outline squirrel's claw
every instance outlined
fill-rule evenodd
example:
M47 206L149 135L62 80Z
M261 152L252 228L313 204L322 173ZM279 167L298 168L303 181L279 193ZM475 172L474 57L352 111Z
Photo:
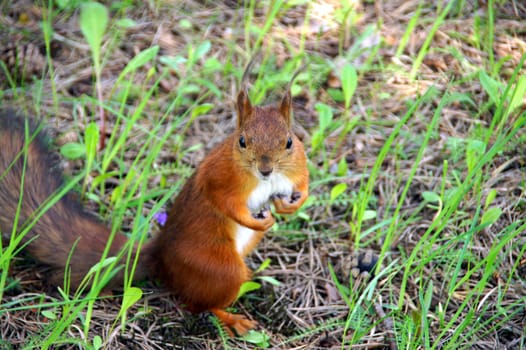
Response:
M234 337L234 332L238 335L242 335L246 334L249 330L253 329L258 325L257 321L247 319L245 316L237 314L233 314L225 311L221 309L211 309L210 311L220 320L226 331L230 337Z
M273 202L277 213L284 214L291 214L298 210L304 202L299 200L303 197L302 196L301 192L293 192L290 196L286 196L278 195L273 197Z

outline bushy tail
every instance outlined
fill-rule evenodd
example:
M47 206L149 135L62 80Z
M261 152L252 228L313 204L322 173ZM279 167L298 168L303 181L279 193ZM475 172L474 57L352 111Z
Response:
M48 149L49 141L45 132L41 130L41 126L10 111L0 111L0 228L3 240L12 239L13 231L17 235L23 232L26 227L31 227L20 243L26 245L24 249L36 260L51 267L49 282L55 285L61 285L64 272L71 250L74 249L69 261L71 273L70 282L73 287L77 286L91 267L99 261L112 231L93 215L85 211L73 194L67 194L61 197L57 197L64 184L62 173L57 156ZM108 256L115 256L128 240L124 235L115 234ZM145 270L139 265L139 278L143 278ZM50 206L52 200L57 201Z

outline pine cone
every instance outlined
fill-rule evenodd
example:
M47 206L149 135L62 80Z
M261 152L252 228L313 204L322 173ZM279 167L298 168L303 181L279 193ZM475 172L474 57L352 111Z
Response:
M378 256L374 252L370 250L366 250L365 252L354 252L351 257L351 273L354 278L358 278L360 276L367 278L375 276L374 274L378 260Z

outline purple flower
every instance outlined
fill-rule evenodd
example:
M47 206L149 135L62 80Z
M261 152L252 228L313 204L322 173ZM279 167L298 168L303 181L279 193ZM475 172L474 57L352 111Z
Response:
M158 223L160 226L164 226L166 224L167 218L167 213L165 212L158 212L154 214L153 217Z

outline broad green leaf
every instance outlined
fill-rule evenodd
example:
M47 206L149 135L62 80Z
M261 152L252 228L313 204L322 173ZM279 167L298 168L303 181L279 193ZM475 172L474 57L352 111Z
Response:
M243 336L243 340L249 343L255 344L256 345L261 348L268 348L270 345L269 341L270 337L270 336L263 332L252 330L250 330L247 334Z
M136 287L130 287L130 288L125 289L122 301L122 309L126 310L133 306L136 302L142 298L143 293L141 289Z
M95 335L93 338L93 348L96 350L100 349L102 346L102 339L99 335Z
M354 67L350 64L346 64L342 70L341 76L342 88L345 101L345 109L349 109L351 100L357 86L357 73Z
M453 103L457 103L457 102L461 103L465 103L470 105L474 107L478 106L468 94L466 93L453 92L446 97L445 98L448 104Z
M84 158L86 154L86 150L85 146L79 143L77 143L71 142L73 143L68 143L61 146L60 151L61 155L65 157L67 159L72 160Z
M259 276L261 277L257 277L261 280L269 283L275 286L277 286L281 285L281 282L280 282L276 279L270 276Z
M218 88L216 83L207 79L202 79L196 78L195 81L200 84L207 88L208 90L214 94L217 98L221 99L222 95L222 91ZM200 90L203 91L203 89Z
M118 200L122 198L123 190L123 184L116 185L112 192L110 198L110 202L113 204L117 203Z
M125 324L125 318L127 310L131 307L139 300L142 298L143 293L141 289L136 287L128 287L124 292L121 309L120 308L119 314L121 318L121 323Z
M149 62L154 60L157 55L159 51L159 46L154 46L140 52L130 60L119 76L123 76L131 72L136 70L144 65Z
M220 71L220 70L224 69L224 67L223 63L219 61L216 57L211 57L207 59L206 59L203 65L203 66L207 71L212 72Z
M497 193L498 192L494 189L491 189L488 193L486 198L484 208L485 210L489 207L496 197Z
M95 158L97 150L97 146L99 141L99 129L96 123L92 122L87 125L85 132L86 155L89 161L91 161Z
M297 217L303 219L303 220L308 222L310 221L310 217L306 212L302 211L301 210L298 214L297 212Z
M109 17L107 8L102 4L95 2L88 2L82 5L80 15L80 27L82 32L92 51L94 59L94 63L98 66L100 57L100 50L102 39L107 27Z
M72 0L55 0L55 2L58 8L62 10L63 10L68 6L71 1Z
M209 40L205 40L198 46L195 52L195 59L197 60L202 58L203 57L210 51L211 47L211 43Z
M244 282L241 286L238 293L237 298L239 298L246 294L247 293L258 289L261 288L261 284L258 283L253 281L246 281L248 282Z
M183 29L191 29L192 27L192 23L187 19L183 19L179 21L179 26Z
M318 112L319 118L319 128L322 133L324 131L331 125L333 117L333 112L330 106L327 105L323 103L316 103L315 108Z
M196 117L204 114L211 110L214 106L214 105L210 103L206 103L197 106L192 110L191 114L191 118L193 119Z
M343 176L347 175L348 169L348 165L346 160L343 156L338 163L337 170L337 175L339 176Z
M119 28L126 29L128 29L134 27L136 24L137 23L133 20L129 18L124 18L117 21L116 24Z
M342 90L333 88L329 88L328 90L327 88L327 92L332 99L336 102L344 102L345 100Z
M434 192L428 191L424 191L422 194L422 196L426 202L435 203L439 203L441 199L439 195Z
M499 92L500 83L488 75L485 71L481 70L479 74L479 80L482 86L490 98L493 103L497 104L500 97L500 90Z
M95 273L95 272L104 268L115 262L117 258L115 257L109 257L104 260L104 261L96 263L96 264L91 267L88 273L88 275L91 274Z
M292 96L296 96L296 95L300 94L303 88L300 85L296 84L292 84L291 89L291 94Z
M176 57L168 56L161 56L159 59L160 62L165 65L177 71L178 70L180 69L179 65L184 64L187 62L187 58L186 58L182 56L174 56Z
M486 226L486 225L490 225L494 223L498 220L502 213L502 209L497 207L493 207L488 209L484 212L484 213L481 219L481 225Z
M199 143L198 144L192 145L188 147L184 153L189 153L194 152L203 148L203 144Z
M526 78L524 75L520 75L518 79L517 85L512 98L509 109L511 113L512 112L517 108L523 105L524 98L526 94Z
M107 172L99 175L93 178L91 184L92 187L95 188L99 186L100 184L113 177L115 177L119 175L119 172L117 171L110 171L112 172Z
M322 131L318 130L319 131L315 131L311 139L311 143L313 151L316 151L320 147L323 142L323 135Z
M44 38L52 38L54 31L50 21L43 21L42 23L41 21L42 30L42 34Z
M55 320L57 319L57 315L56 315L55 311L51 310L42 310L41 313L43 316L51 320Z
M180 89L179 93L182 94L195 94L201 92L201 88L197 85L193 84L188 84L190 85L186 85Z
M484 153L486 149L485 143L479 140L473 139L474 140L469 140L466 147L466 162L468 167L468 171L471 172L480 158Z
M346 191L348 186L347 185L346 183L341 183L336 185L331 189L330 198L331 203L334 202L335 199L341 195Z
M268 257L267 259L265 259L254 273L258 273L264 270L270 265L271 261Z
M430 309L431 304L433 296L433 281L434 280L430 279L424 297L423 305L422 305L425 309L427 311ZM425 316L427 316L427 312L425 314Z
M365 210L363 214L362 220L365 221L369 220L374 219L377 217L377 214L375 210Z
M85 192L85 194L84 194L87 200L96 203L101 203L101 201L100 197L96 196L98 195L92 192Z

